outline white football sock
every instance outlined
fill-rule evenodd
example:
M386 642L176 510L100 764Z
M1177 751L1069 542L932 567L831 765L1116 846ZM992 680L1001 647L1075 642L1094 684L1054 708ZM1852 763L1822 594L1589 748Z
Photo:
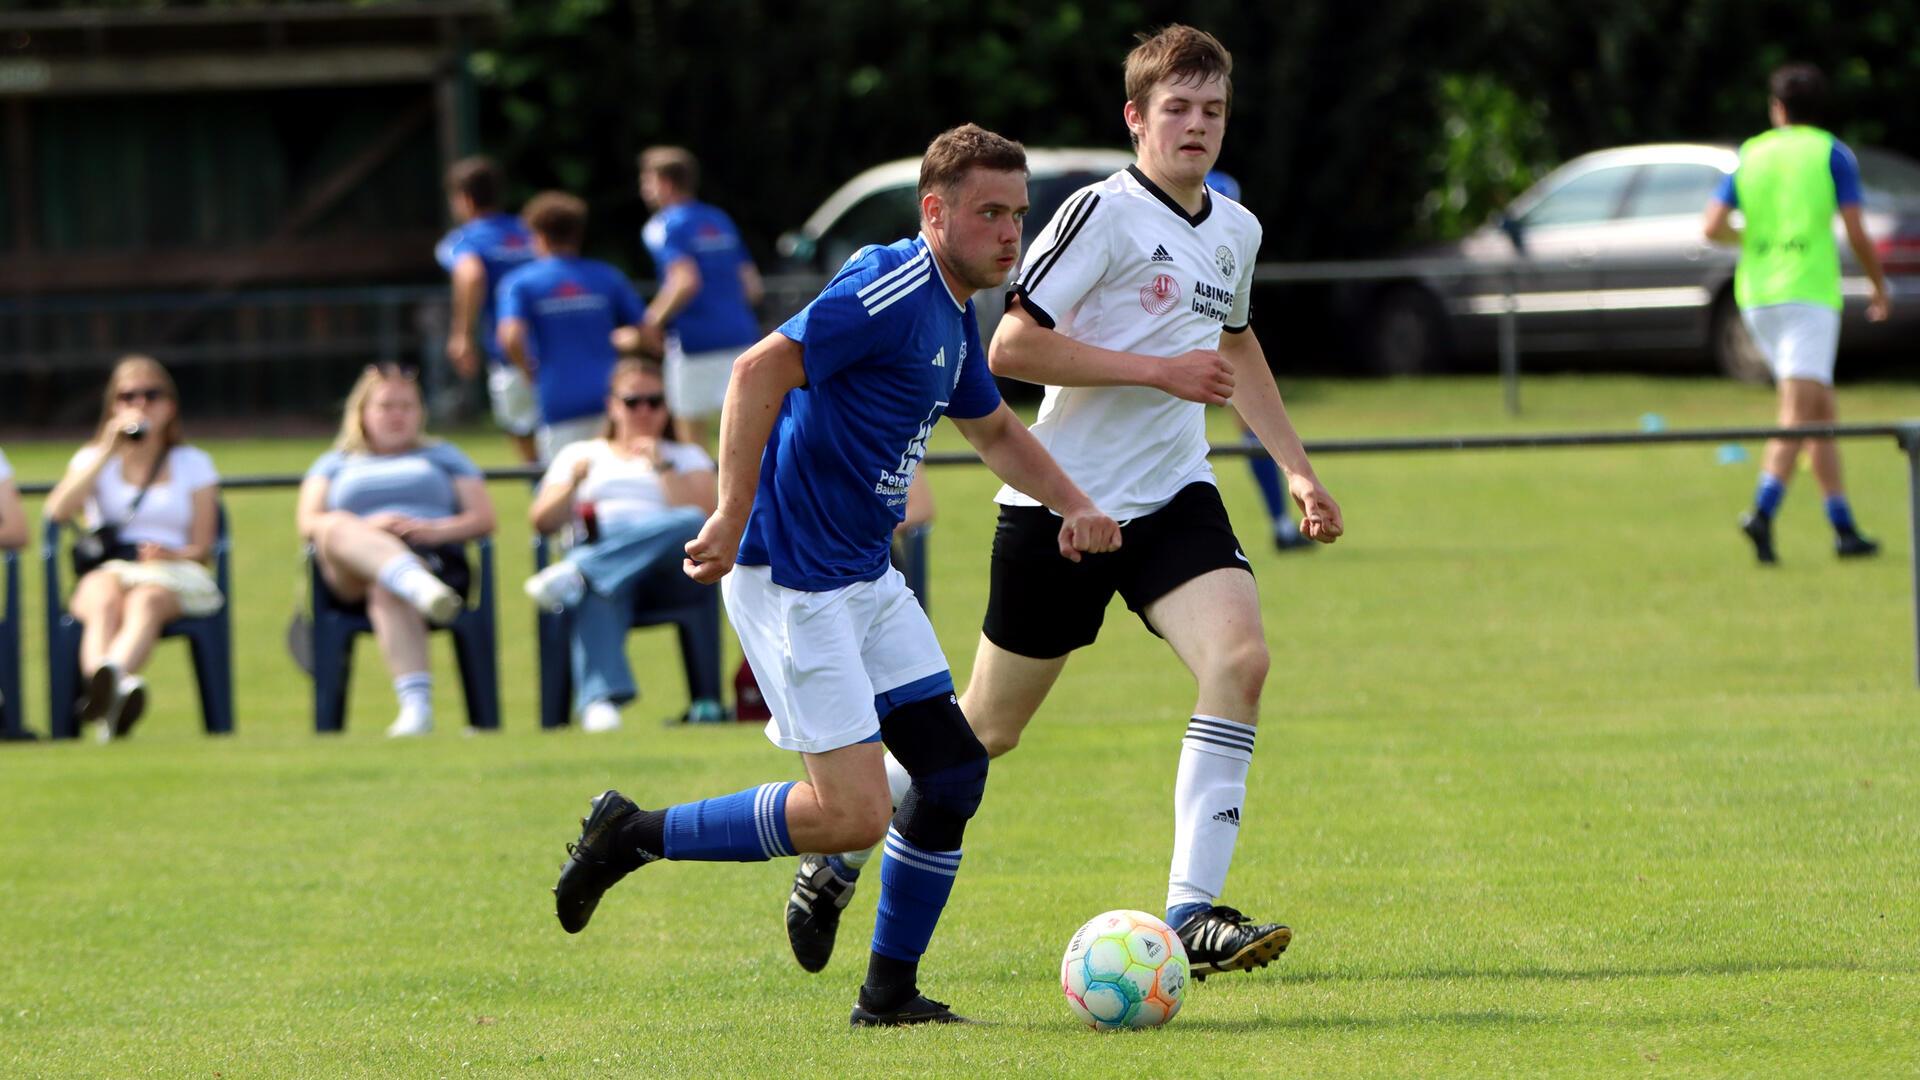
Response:
M417 607L425 606L435 591L434 586L438 581L417 555L408 553L395 556L382 566L377 575L377 582L397 596Z
M392 680L401 710L430 718L432 711L432 678L429 672L421 671L399 675Z
M1221 718L1194 715L1182 741L1175 791L1175 839L1167 902L1169 911L1183 904L1213 903L1222 892L1238 836L1256 727Z

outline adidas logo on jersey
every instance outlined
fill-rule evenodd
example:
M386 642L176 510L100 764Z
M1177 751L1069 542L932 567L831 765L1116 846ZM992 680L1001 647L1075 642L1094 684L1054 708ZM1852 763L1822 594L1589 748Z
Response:
M1229 824L1237 828L1240 824L1240 814L1238 806L1212 815L1212 820Z
M942 367L946 367L946 359L944 346L942 346L932 360L932 366Z
M1173 257L1169 254L1163 245L1157 245L1149 260L1153 262L1170 262L1174 261Z

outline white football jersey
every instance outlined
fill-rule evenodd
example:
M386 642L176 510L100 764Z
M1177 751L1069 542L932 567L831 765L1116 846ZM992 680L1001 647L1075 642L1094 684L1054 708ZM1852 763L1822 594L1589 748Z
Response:
M1221 331L1243 332L1248 326L1250 284L1261 235L1258 219L1237 203L1209 190L1199 212L1192 215L1132 166L1076 193L1065 202L1027 254L1010 290L1039 324L1100 348L1168 358L1219 344ZM1048 387L1032 432L1103 512L1122 522L1160 510L1188 483L1214 480L1207 456L1204 407L1147 387ZM1032 506L1038 502L1008 485L995 498L1000 504Z

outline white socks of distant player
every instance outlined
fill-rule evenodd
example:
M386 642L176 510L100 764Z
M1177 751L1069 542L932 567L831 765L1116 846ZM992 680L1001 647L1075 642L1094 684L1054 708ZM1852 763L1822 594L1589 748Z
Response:
M1168 911L1187 904L1212 904L1222 892L1238 836L1256 727L1217 717L1196 715L1191 719L1182 743L1175 788L1175 838L1167 901Z
M891 753L886 753L884 759L892 806L897 809L903 802L912 779L904 768ZM869 848L861 851L841 853L840 857L847 866L856 870L863 866L869 861L873 849Z

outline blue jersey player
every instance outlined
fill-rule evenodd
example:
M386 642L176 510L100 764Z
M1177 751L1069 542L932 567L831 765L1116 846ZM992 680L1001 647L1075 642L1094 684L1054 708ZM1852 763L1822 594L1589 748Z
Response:
M934 422L948 414L991 469L1059 514L1058 547L1068 560L1118 547L1119 527L1093 506L1000 399L983 357L970 295L1002 284L1014 265L1027 201L1025 155L1020 145L969 124L938 136L927 149L920 177L921 236L856 254L810 306L740 357L721 418L718 509L687 548L689 576L722 585L728 613L773 712L766 731L776 745L802 753L807 780L759 785L731 795L645 811L615 790L597 796L555 888L559 919L569 933L583 929L604 892L628 873L657 860L758 861L799 852L837 852L884 842L879 905L867 975L851 1017L854 1026L955 1022L960 1018L918 989L917 969L962 861L962 834L984 791L988 756L959 710L946 660L926 618L888 559L889 543ZM883 743L904 765L911 786L896 813L883 764Z
M680 147L652 147L640 157L640 188L644 202L655 212L642 230L642 242L654 263L662 285L649 305L643 330L643 349L664 354L665 393L678 438L683 442L705 443L708 422L720 412L735 359L761 336L754 309L763 295L763 283L731 219L722 209L697 199L698 163L691 153Z
M544 192L529 201L524 212L541 258L512 272L499 286L500 342L510 361L532 379L539 412L536 440L539 458L547 462L567 444L596 437L604 422L605 394L617 358L616 339L630 340L644 315L644 307L625 275L611 265L579 255L588 213L584 201L563 192Z
M532 236L521 220L503 209L503 181L496 163L483 156L458 161L449 171L446 184L450 211L458 224L436 245L435 258L451 278L450 320L445 353L456 374L465 380L479 374L482 358L486 363L488 392L495 422L512 437L523 460L534 461L533 435L539 420L530 386L520 371L503 357L496 338L496 292L507 273L535 258Z

